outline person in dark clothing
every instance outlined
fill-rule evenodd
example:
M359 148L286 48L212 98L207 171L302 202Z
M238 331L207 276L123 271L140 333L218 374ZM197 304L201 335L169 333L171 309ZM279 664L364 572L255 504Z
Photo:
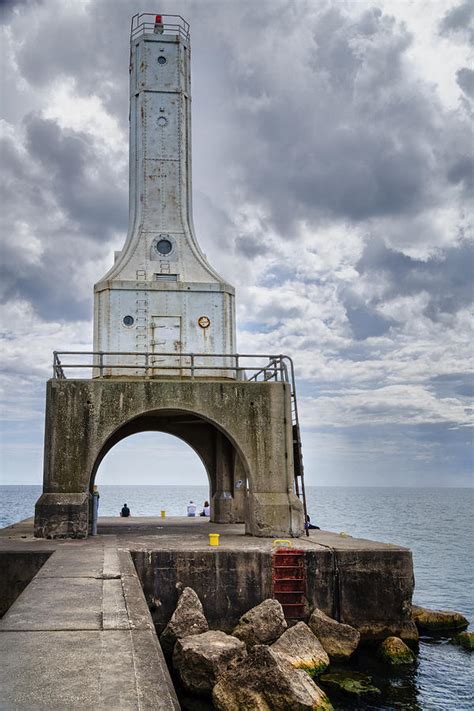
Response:
M305 529L313 529L320 530L320 527L317 526L312 524L310 520L310 516L308 514L306 517Z
M126 503L125 503L121 510L120 515L122 517L129 517L130 515L130 510Z

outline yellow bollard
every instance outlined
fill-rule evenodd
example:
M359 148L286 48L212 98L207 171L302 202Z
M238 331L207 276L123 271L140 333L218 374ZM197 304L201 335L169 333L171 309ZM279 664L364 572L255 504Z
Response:
M163 518L163 520L166 516L166 512L165 510L161 510L161 518Z
M214 533L209 533L209 545L212 546L219 546L219 540L220 534Z

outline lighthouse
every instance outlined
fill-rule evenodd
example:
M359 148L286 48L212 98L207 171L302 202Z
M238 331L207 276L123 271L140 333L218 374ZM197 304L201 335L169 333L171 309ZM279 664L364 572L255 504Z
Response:
M234 289L214 270L201 250L195 235L192 210L191 137L191 49L188 23L178 16L139 14L132 19L130 46L129 179L129 220L128 233L122 250L115 253L115 261L109 272L94 286L94 352L128 353L128 365L137 364L137 371L113 368L113 358L109 356L107 375L142 375L143 353L149 354L152 373L160 374L160 366L177 367L167 374L180 374L180 368L189 365L184 353L205 354L207 366L224 365L222 355L235 353L235 324ZM211 354L221 355L213 361Z
M93 352L55 351L53 355L53 378L47 383L43 491L35 506L35 536L49 538L84 538L95 531L91 514L97 474L104 457L120 440L143 431L162 432L181 438L198 454L208 474L211 523L244 523L246 534L262 537L298 537L304 532L304 489L300 434L293 362L286 354L237 354L235 347L234 291L209 264L196 239L192 220L190 55L189 24L179 16L139 14L132 19L130 54L130 202L128 235L109 272L94 287L94 348Z

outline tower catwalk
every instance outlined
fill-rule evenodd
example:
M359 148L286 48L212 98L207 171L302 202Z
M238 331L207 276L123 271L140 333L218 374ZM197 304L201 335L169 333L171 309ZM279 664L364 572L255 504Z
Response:
M222 279L210 265L199 247L194 230L192 212L191 145L191 97L189 25L180 16L140 14L132 19L130 54L130 118L129 227L123 250L116 252L114 266L94 288L94 351L113 351L137 354L129 356L129 364L144 365L139 353L150 352L152 373L159 374L161 365L177 367L167 374L179 374L179 367L188 365L181 353L227 354L235 352L234 289ZM112 366L107 371L108 375L143 375L143 370L121 370ZM225 361L217 358L206 365L222 365Z

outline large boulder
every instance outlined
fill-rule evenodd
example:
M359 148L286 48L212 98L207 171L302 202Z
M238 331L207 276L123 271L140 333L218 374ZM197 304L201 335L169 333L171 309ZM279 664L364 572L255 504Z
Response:
M372 677L363 673L352 671L344 671L340 670L323 674L319 680L330 689L342 695L357 698L368 695L380 695L381 691L372 684Z
M455 635L451 640L452 643L462 646L465 650L470 651L474 651L474 631L464 631Z
M329 665L330 661L326 652L319 641L307 625L303 622L300 622L286 630L276 642L271 645L271 649L284 657L293 667L301 669L314 676L324 671Z
M287 629L287 625L281 604L276 599L267 599L257 606L246 612L240 619L232 634L236 637L244 641L248 648L258 644L271 644Z
M179 639L198 634L208 631L209 627L203 611L202 605L195 591L191 588L185 587L180 596L175 610L170 620L163 631L160 637L160 641L163 651L167 656L171 656L175 643Z
M310 618L308 624L311 630L321 643L331 660L341 660L349 658L358 646L360 639L360 635L358 631L349 625L341 623L327 616L320 609L315 609Z
M232 661L238 661L244 658L247 653L245 643L240 640L221 631L208 631L201 634L189 636L182 639L178 639L175 645L173 655L173 666L179 675L185 689L192 693L200 695L210 695L218 676L224 672Z
M436 633L453 630L462 630L468 627L469 621L459 612L440 610L432 610L414 605L412 607L412 616L419 630L423 632L428 632Z
M333 709L326 695L312 680L306 672L296 669L281 655L273 651L271 647L256 644L250 651L248 656L241 662L232 666L220 676L213 690L213 700L215 708L219 711L289 711L326 711Z
M414 654L406 644L399 638L394 636L390 636L385 639L380 646L378 652L381 659L386 663L394 666L414 663L416 658Z

